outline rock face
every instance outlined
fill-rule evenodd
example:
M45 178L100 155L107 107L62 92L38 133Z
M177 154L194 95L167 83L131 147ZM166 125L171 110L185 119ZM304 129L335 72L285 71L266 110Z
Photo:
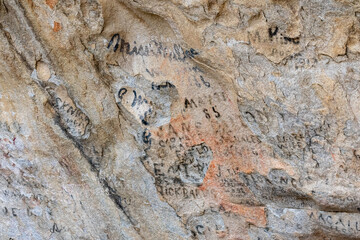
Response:
M291 239L360 239L360 2L356 0L68 0L0 0L0 239L26 240L31 239L92 239L96 240L141 239L240 239L244 240Z

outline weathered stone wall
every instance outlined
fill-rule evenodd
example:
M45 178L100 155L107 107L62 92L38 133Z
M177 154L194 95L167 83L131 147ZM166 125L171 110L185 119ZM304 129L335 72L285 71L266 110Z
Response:
M0 1L0 239L97 239L101 240L136 239L241 239L245 240L290 239L360 239L360 62L360 1L354 0L6 0Z

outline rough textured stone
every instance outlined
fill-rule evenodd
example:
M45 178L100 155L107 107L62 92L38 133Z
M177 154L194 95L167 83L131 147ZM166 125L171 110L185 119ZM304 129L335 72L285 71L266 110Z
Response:
M51 76L51 73L49 68L46 63L39 61L41 62L37 62L36 66L37 76L40 80L45 81L49 80Z
M0 239L102 239L244 239L265 240L270 239L297 240L360 239L360 196L359 192L360 154L360 95L359 90L360 70L360 2L355 0L130 0L0 0Z

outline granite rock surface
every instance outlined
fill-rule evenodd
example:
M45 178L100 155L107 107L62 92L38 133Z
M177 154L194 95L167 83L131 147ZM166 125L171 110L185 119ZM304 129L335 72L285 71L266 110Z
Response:
M15 240L70 239L112 240L151 239L314 240L360 239L360 2L355 0L44 0L0 0L0 239Z

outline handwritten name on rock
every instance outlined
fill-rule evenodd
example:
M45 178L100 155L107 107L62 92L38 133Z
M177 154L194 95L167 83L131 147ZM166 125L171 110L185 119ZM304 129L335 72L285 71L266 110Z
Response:
M117 33L110 38L107 48L113 50L114 53L118 51L127 55L132 56L141 56L146 57L150 56L168 58L168 59L183 62L187 59L191 59L195 57L195 56L199 54L195 49L191 48L187 51L178 44L174 44L170 47L165 45L165 43L159 42L155 40L152 40L148 43L144 45L140 44L138 45L136 41L133 41L133 43L128 42L124 39Z
M68 95L66 89L63 87L59 87L56 89L50 91L52 105L58 115L60 124L69 134L76 138L87 138L89 134L90 119L73 101Z
M149 125L150 118L153 111L152 104L153 103L146 98L145 99L145 94L140 90L136 90L130 87L123 87L119 89L117 96L118 100L118 104L122 106L130 113L135 116L137 120L141 122L144 125Z

